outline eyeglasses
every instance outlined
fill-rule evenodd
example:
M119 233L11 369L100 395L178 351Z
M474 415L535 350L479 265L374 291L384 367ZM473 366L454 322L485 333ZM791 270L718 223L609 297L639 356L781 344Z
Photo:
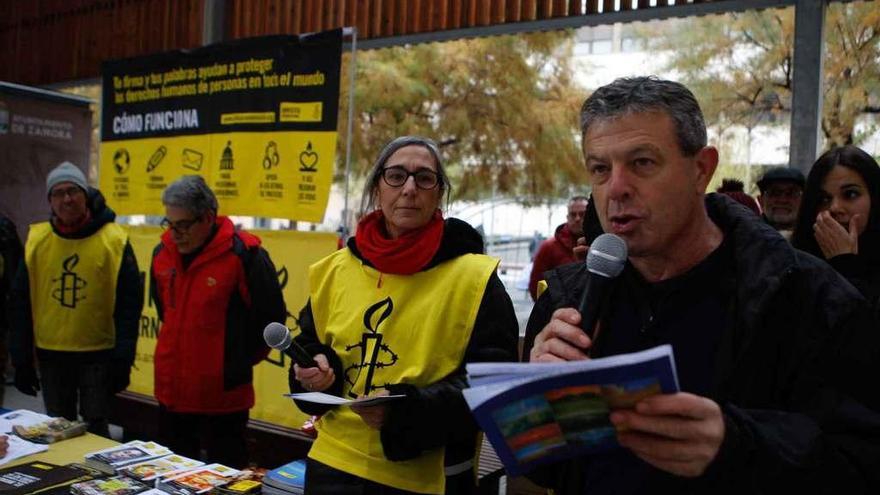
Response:
M776 199L785 198L794 199L799 198L802 194L802 190L797 188L785 189L770 188L764 193L767 197Z
M419 189L428 190L436 188L439 183L439 174L428 169L419 169L413 173L400 166L392 166L383 168L382 173L383 180L391 187L402 187L406 182L410 176L414 177L415 184Z
M58 200L62 199L66 196L70 196L72 199L85 192L80 187L76 186L71 186L66 188L59 188L53 189L50 193L50 198L53 199Z
M192 226L200 221L201 217L196 218L187 220L180 220L173 222L166 218L165 217L159 225L165 230L171 229L172 230L179 234L183 234L187 232Z

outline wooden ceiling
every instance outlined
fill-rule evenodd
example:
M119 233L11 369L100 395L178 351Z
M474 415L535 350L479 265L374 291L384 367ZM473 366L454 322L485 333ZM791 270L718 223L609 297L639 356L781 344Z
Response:
M621 21L620 15L633 11L665 17L672 11L692 8L698 4L729 5L743 0L439 0L0 0L0 79L33 86L99 77L101 61L198 46L208 41L284 33L294 34L319 31L344 26L357 26L359 42L366 40L364 47L378 46L444 38L435 34L446 33L446 39L462 35L480 35L483 28L516 25L523 29L540 29L540 23L547 20L569 20L573 25L585 24L586 15L595 23ZM790 3L794 0L751 0L753 4L776 5ZM209 35L205 19L220 23L219 34Z

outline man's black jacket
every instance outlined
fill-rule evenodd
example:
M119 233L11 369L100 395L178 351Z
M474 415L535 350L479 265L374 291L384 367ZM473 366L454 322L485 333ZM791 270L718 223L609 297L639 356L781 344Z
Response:
M646 486L647 493L750 493L880 493L880 374L880 332L866 303L857 290L821 260L792 248L784 238L740 205L720 195L710 194L706 199L708 214L732 244L735 278L735 298L729 306L732 329L724 333L716 357L716 386L710 398L722 407L726 430L720 452L703 476L694 479L682 478L654 469ZM527 337L534 338L558 307L576 307L587 275L583 264L572 264L550 272L548 292L539 299L528 323ZM591 458L583 457L537 470L529 476L541 485L556 488L559 494L582 493L588 485L583 467ZM601 356L601 338L595 344Z

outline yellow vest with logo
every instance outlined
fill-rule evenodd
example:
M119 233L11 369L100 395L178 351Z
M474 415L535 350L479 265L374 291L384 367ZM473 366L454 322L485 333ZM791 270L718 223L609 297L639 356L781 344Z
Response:
M471 254L460 256L425 271L410 275L385 274L362 264L347 248L333 254L310 267L311 306L318 338L324 344L332 347L341 359L344 372L343 396L349 398L381 391L384 385L405 384L423 387L445 378L461 364L487 283L499 261L487 256ZM389 461L384 455L378 430L369 427L348 407L337 407L320 418L316 425L318 436L309 453L311 458L342 471L383 484L408 491L439 494L444 492L444 449L438 448L407 461Z
M28 271L35 343L37 347L48 350L81 352L111 349L115 346L115 328L113 316L115 305L117 280L127 239L125 231L116 223L107 223L91 236L81 239L66 239L55 234L48 222L31 225L25 249L25 260Z

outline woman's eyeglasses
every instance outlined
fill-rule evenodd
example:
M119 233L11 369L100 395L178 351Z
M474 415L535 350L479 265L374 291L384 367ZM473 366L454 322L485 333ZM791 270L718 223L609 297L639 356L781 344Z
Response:
M406 182L410 176L414 177L415 185L420 189L429 190L436 188L439 183L439 174L428 169L419 169L412 173L400 165L383 168L382 173L383 180L391 187L402 187Z

